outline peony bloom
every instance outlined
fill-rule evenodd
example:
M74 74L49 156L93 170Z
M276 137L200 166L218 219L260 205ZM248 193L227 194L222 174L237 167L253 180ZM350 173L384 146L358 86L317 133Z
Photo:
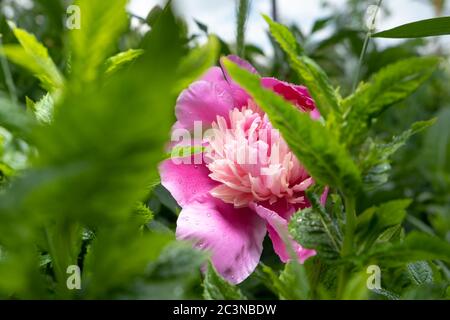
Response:
M180 164L170 159L163 162L160 167L161 181L182 208L177 223L176 235L178 239L190 240L196 247L210 252L213 265L221 275L231 283L240 283L254 271L260 259L264 236L268 233L275 251L284 263L291 258L282 238L286 234L300 262L314 255L316 251L303 248L288 235L287 228L288 222L294 211L310 206L304 191L314 182L296 158L278 132L272 126L266 114L258 108L247 93L228 77L226 70L214 66L199 80L190 85L178 98L175 110L177 121L172 130L184 129L193 132L195 121L201 121L203 128L210 128L212 133L202 139L201 144L206 147L201 164ZM300 112L308 112L314 120L320 117L313 101L305 87L291 84L272 78L261 78L261 85L272 90L297 106ZM235 56L227 57L248 70L257 73L251 65Z

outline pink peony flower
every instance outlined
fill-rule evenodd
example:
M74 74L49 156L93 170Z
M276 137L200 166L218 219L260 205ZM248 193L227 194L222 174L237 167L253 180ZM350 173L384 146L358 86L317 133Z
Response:
M282 237L286 235L301 263L315 254L314 250L304 249L289 236L287 230L288 222L293 213L310 205L303 192L314 182L296 158L278 132L272 126L266 114L258 108L247 93L229 78L226 70L214 66L199 80L190 85L178 98L175 110L177 121L172 130L183 129L194 131L194 121L201 121L203 127L210 128L212 133L200 142L207 147L203 155L204 162L200 164L180 164L168 159L160 165L161 182L182 208L177 222L176 239L190 240L196 247L210 252L213 265L221 275L231 283L240 283L254 271L260 259L264 236L268 233L275 251L284 263L291 258ZM306 88L281 81L274 78L261 78L261 85L272 90L297 106L300 112L309 112L314 120L321 116ZM249 63L235 56L228 56L234 62L252 72L258 73Z

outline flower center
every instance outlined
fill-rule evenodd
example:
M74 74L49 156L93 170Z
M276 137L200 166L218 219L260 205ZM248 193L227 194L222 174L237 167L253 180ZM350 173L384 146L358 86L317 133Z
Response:
M251 202L267 201L272 204L283 198L293 204L301 204L305 202L304 191L314 182L291 151L277 130L273 128L266 114L262 113L251 101L248 106L240 110L236 108L230 111L228 119L218 116L216 121L212 123L212 129L206 139L209 144L205 153L207 166L211 172L209 178L222 183L212 190L211 194L227 203L231 203L236 207L246 207Z

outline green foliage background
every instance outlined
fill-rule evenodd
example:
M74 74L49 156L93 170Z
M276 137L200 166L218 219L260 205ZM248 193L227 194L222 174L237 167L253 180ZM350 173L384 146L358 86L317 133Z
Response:
M150 30L145 33L130 26L130 16L125 9L126 1L79 0L83 24L81 30L66 30L64 23L69 0L34 0L32 8L26 9L12 1L6 2L14 11L13 25L4 15L0 16L1 47L0 90L0 299L93 299L97 298L136 299L444 299L450 298L450 93L449 89L450 71L448 50L433 38L408 40L394 46L382 47L370 40L360 70L360 84L354 92L355 73L367 33L363 26L364 13L371 1L348 1L347 6L316 22L310 32L302 32L301 25L285 26L266 16L275 55L269 60L245 32L245 23L252 2L240 0L236 7L237 43L227 43L209 32L207 26L197 21L202 34L190 34L183 20L174 15L170 7L153 9L140 23ZM296 213L289 226L289 232L303 246L316 249L319 254L302 265L280 263L269 243L265 243L262 261L253 275L239 286L232 286L223 280L207 261L209 256L173 239L179 207L159 182L157 165L166 156L165 147L174 115L175 99L184 88L227 53L237 53L257 66L261 74L308 86L323 116L319 123L295 111L289 103L260 87L257 77L238 68L229 61L224 61L232 77L245 88L265 111L319 185L307 191L313 207ZM366 268L374 263L382 269L382 289L368 290ZM82 277L81 290L67 290L68 265L79 265ZM325 185L331 187L327 206L321 207L318 197ZM332 31L329 36L319 41L315 35L326 27ZM438 13L442 12L445 1L430 1Z

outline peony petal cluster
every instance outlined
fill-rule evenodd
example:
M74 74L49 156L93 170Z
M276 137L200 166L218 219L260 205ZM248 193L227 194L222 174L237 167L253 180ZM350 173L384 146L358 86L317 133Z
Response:
M192 132L197 121L209 132L200 142L204 148L202 164L167 160L160 165L161 184L170 192L182 209L178 218L176 232L177 239L190 241L196 248L210 252L213 265L226 280L234 284L242 282L254 271L260 259L266 234L270 237L275 252L284 263L291 259L289 245L301 263L315 254L314 250L306 249L292 239L287 231L289 219L297 210L310 206L304 192L314 182L277 130L273 128L266 114L255 104L250 95L231 79L224 68L212 67L199 79L182 92L177 101L175 111L177 120L172 130L186 130ZM274 78L261 77L261 85L283 97L297 107L299 112L307 112L314 119L319 119L320 115L307 89L303 86L287 83ZM258 73L249 63L235 56L227 56L235 63L253 73ZM323 193L322 200L327 196Z

